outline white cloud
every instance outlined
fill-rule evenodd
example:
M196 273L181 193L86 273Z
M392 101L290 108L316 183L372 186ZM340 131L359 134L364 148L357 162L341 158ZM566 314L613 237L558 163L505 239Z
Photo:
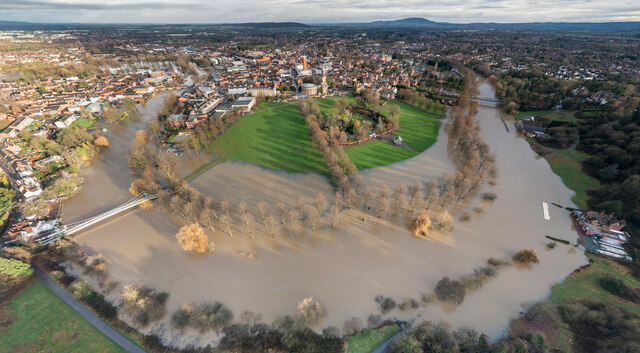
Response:
M627 21L640 21L640 4L626 0L413 0L364 0L360 1L346 0L213 0L4 0L0 0L0 20L20 20L38 22L86 22L109 23L213 23L236 22L293 21L308 23L335 22L354 22L411 17L424 17L432 20L458 23L479 22L537 22L560 21L580 22Z

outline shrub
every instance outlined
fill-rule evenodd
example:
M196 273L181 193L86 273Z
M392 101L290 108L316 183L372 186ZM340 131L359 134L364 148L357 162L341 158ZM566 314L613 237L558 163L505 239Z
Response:
M513 261L520 264L527 265L534 263L536 264L540 262L538 258L537 253L533 250L529 249L525 249L517 252L512 258Z
M606 290L610 293L624 299L631 301L636 302L640 301L640 297L637 292L637 291L632 288L625 285L623 281L611 275L605 275L599 279L599 283L602 288Z
M203 253L208 251L210 244L209 238L202 228L199 224L193 223L195 224L191 224L183 226L176 235L176 237L183 250L188 251L194 251L199 253Z
M104 136L100 136L95 139L94 144L99 147L109 147L109 141Z
M369 328L375 328L379 327L382 323L383 321L381 315L371 314L367 319L367 324Z
M447 277L443 277L438 283L434 291L438 299L442 301L448 301L454 303L458 305L462 303L464 299L466 292L465 287L460 281L451 280Z
M483 193L482 198L482 200L491 202L496 200L497 199L497 195L495 193L491 192L486 192L488 193Z
M298 303L297 310L297 315L296 317L301 324L309 326L317 324L320 320L327 316L327 312L325 308L322 303L312 297L304 299Z
M122 295L123 309L138 323L142 325L147 325L149 322L158 320L165 314L166 306L166 301L169 295L165 292L158 292L154 289L139 285L126 285L122 291Z
M376 296L375 300L379 305L382 312L385 313L395 308L396 307L396 303L392 298L388 297L380 296Z
M472 215L468 212L464 212L460 217L459 220L462 222L468 222L472 219Z
M353 317L351 318L346 320L343 325L342 331L345 336L354 334L359 332L363 329L363 325L361 319L357 317Z
M449 211L445 211L441 213L440 213L431 224L431 228L435 230L436 231L443 233L447 233L452 229L453 225L453 220L452 216L447 212Z
M29 276L33 274L33 270L30 265L23 262L19 260L13 259L0 258L0 273L5 274L16 277L24 277Z
M397 307L401 310L404 311L408 309L416 309L420 306L418 302L415 299L411 298L407 298L403 300L403 302Z
M233 319L233 313L225 305L219 302L213 303L204 303L199 305L195 305L192 303L185 304L182 308L175 311L171 316L171 323L175 328L182 329L189 327L197 328L202 332L210 330L217 330L229 325Z
M71 283L68 288L72 295L77 299L82 300L89 297L94 292L92 287L86 282L80 279L76 279L75 281Z
M25 263L31 263L32 254L28 249L21 246L9 246L11 247L4 248L1 252L3 256L21 261Z
M425 236L425 237L429 236L428 231L431 224L431 220L427 215L423 214L418 216L411 222L410 227L413 234L417 236Z

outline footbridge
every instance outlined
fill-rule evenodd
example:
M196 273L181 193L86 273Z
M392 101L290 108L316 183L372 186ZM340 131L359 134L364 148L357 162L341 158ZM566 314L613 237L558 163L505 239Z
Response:
M56 241L62 237L74 234L117 215L137 207L143 203L156 198L157 194L149 194L142 192L135 197L119 204L114 207L92 216L77 219L68 224L61 224L55 227L52 232L35 240L36 244L41 245L46 245Z
M500 101L496 99L480 97L474 97L470 100L479 102L480 105L485 106L492 107L496 107L503 103L503 102Z

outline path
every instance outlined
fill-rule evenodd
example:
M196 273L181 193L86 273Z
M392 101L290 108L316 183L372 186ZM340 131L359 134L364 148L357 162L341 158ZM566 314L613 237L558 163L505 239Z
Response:
M65 290L61 287L43 271L36 267L34 267L35 275L44 283L46 287L89 322L93 326L99 331L117 344L125 351L131 353L146 353L145 351L136 345L99 318L92 312L74 298Z
M370 353L383 353L387 351L388 347L392 344L395 339L399 338L399 337L408 333L408 329L405 329L397 333L384 342Z

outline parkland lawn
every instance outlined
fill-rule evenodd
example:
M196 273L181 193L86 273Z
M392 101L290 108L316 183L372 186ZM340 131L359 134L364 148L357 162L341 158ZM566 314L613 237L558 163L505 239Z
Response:
M299 111L298 104L293 103L263 102L254 112L241 118L204 150L208 152L218 155L220 160L233 160L253 163L266 168L294 172L314 172L329 176L326 163L321 153L312 143L303 118ZM425 150L435 143L439 129L438 118L402 102L392 101L385 105L383 113L388 113L391 106L396 105L400 108L399 129L395 135L401 136L410 148L396 146L382 140L376 140L344 149L359 170L385 165L410 158ZM314 99L323 113L329 113L339 96ZM354 99L351 95L346 98L353 103Z
M397 325L389 325L376 329L366 329L361 332L346 338L346 353L368 353L372 351L401 330L401 328Z
M313 172L330 175L321 152L313 145L303 117L299 112L297 104L270 103L266 108L260 108L255 112L241 118L204 150L208 152L218 155L221 160L232 160L250 162L266 168L295 172Z
M124 352L121 348L112 341L103 335L70 307L47 289L41 281L35 280L30 284L10 302L8 309L15 317L15 322L5 328L0 328L0 353L17 352L58 352L62 353L107 352ZM0 315L7 315L7 313L0 313Z
M347 147L345 151L353 163L357 166L358 170L362 170L383 165L387 165L413 157L422 152L430 147L436 142L439 130L439 119L434 116L427 114L421 110L405 103L398 101L391 101L384 106L382 114L389 114L392 105L397 105L400 109L399 123L400 127L394 135L395 137L400 136L410 149L393 145L383 140L374 140L360 145Z

